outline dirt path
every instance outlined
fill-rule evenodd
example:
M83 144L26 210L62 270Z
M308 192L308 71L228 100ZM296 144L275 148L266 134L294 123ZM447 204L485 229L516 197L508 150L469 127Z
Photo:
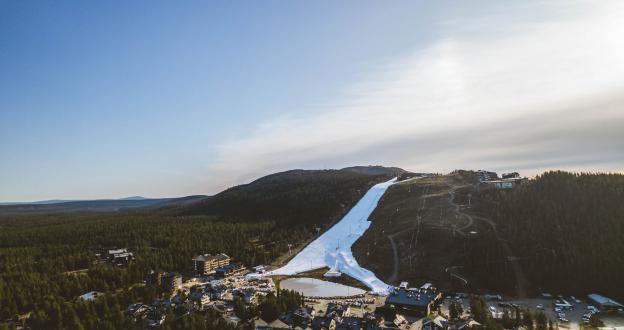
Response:
M449 200L449 204L453 207L456 214L468 220L468 223L460 228L455 228L454 231L462 235L466 235L463 230L467 229L473 225L475 219L482 221L488 224L492 229L498 242L499 242L505 253L507 259L510 263L516 280L516 293L519 298L526 298L526 288L528 283L516 256L513 253L506 240L505 240L500 237L495 223L490 219L478 216L472 216L462 211L460 206L454 202L454 194L456 190L468 186L468 185L464 186L453 186L449 192L450 197ZM447 270L454 267L448 267ZM462 280L466 279L461 278Z
M394 241L394 236L397 234L392 234L394 235L388 235L387 237L390 241L393 252L393 271L389 278L387 279L387 283L394 283L396 280L398 276L399 264L399 260L398 253L396 245Z
M474 223L473 217L465 213L460 210L461 206L454 202L455 196L455 191L461 188L467 187L471 185L464 185L460 186L452 186L450 190L448 191L449 197L448 203L452 207L455 214L468 220L468 222L460 228L454 227L453 231L463 236L467 235L463 230L470 228Z
M417 232L415 236L417 240L413 243L415 247L417 243L418 234L420 230L421 214L425 207L427 198L438 196L437 194L432 194L430 195L426 194L429 190L429 186L425 186L425 194L420 197L420 199L422 202L417 212L417 220L414 226L407 228L395 233L386 235L391 244L393 252L393 271L387 280L387 283L393 283L397 280L399 272L399 257L397 247L395 242L394 237L408 231L412 230L416 230ZM410 246L413 245L410 242Z

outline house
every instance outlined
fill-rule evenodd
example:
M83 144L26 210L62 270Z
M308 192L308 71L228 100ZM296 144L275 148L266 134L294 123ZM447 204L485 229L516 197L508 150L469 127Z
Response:
M595 294L590 294L587 296L590 303L596 305L599 309L604 310L617 310L624 309L624 305L620 304L622 303L617 302L610 298L597 294L593 293Z
M197 308L198 310L203 311L207 308L211 301L209 293L202 291L197 291L190 293L188 297L190 301L192 301Z
M152 270L151 270L146 277L146 285L156 286L160 286L161 284L162 277L163 273Z
M520 176L521 175L517 172L513 172L509 173L503 173L502 176L503 179L519 178Z
M336 322L334 318L328 317L315 317L312 322L312 324L311 328L314 330L335 330L336 328Z
M437 316L433 319L428 319L430 318L423 319L422 328L424 330L444 330L448 329L448 320L440 316Z
M261 274L263 274L266 270L266 266L262 265L258 265L253 267L254 272Z
M302 307L290 313L287 313L280 318L280 320L287 324L292 328L296 328L305 329L309 327L314 319L315 311L312 307Z
M527 183L529 178L523 177L514 177L512 178L506 178L498 180L493 180L485 181L481 182L482 185L489 188L500 189L512 189L518 187Z
M279 319L276 319L268 324L269 328L270 329L274 330L283 329L290 329L290 327Z
M453 328L458 330L469 329L473 328L474 327L479 327L482 325L478 322L474 320L470 319L469 320L465 320L457 322L454 324Z
M259 298L258 300L259 293L255 291L248 290L243 293L243 299L245 303L250 304L254 304L258 303Z
M161 285L164 291L175 291L181 286L182 282L182 278L180 274L175 272L170 272L168 273L163 273L161 277Z
M166 316L165 314L160 314L152 316L149 318L147 323L148 327L159 327L164 323Z
M292 315L293 325L302 327L303 328L307 325L311 324L312 320L313 320L315 315L316 315L314 308L310 307L301 307L293 312Z
M378 329L391 330L389 329L396 330L407 330L409 327L409 322L402 316L398 314L397 314L393 320L387 320L381 319L378 325L378 328ZM377 329L377 328L373 328L373 329Z
M197 275L201 276L209 274L213 272L219 268L230 264L231 260L229 256L223 253L220 253L216 255L206 254L200 255L193 259L193 264L194 270Z
M342 318L340 323L336 325L336 330L360 330L364 326L365 322L364 318L358 317L354 317L350 316L352 317L346 317Z
M108 260L115 265L121 266L124 265L128 264L131 260L135 260L134 259L133 253L124 248L125 249L120 249L108 250Z
M145 317L148 311L149 311L149 307L145 305L133 303L133 304L128 305L125 311L126 315L127 315L131 317L135 320Z
M486 185L495 189L511 189L515 187L516 185L514 181L504 180L494 180L490 181L482 182Z
M426 316L426 315L430 314L433 309L434 304L441 298L441 294L437 292L436 288L430 285L422 288L410 288L402 287L396 288L387 296L385 303L386 306L390 305L395 307L400 312L410 315Z
M285 323L278 319L275 320L271 322L267 322L259 318L254 321L254 329L257 330L274 330L291 329L291 327Z
M350 305L348 304L329 303L328 302L327 307L325 314L326 317L330 317L337 316L343 318L341 317L346 317L350 315L351 309Z
M224 278L242 274L246 271L246 268L242 265L243 264L238 262L236 263L232 263L219 268L215 271L217 276Z

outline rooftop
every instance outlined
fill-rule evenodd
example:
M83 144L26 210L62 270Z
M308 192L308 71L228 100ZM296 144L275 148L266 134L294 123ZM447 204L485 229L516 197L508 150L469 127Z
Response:
M428 305L431 301L435 299L436 294L428 290L412 289L399 288L392 291L388 296L386 300L386 304L405 305L409 306L424 307Z
M223 253L220 253L215 255L207 254L199 255L199 256L193 259L193 260L200 261L219 260L222 260L229 259L231 258L227 255Z
M588 297L589 298L594 301L604 306L609 306L621 308L624 308L624 305L621 304L615 301L610 298L597 294L589 294Z

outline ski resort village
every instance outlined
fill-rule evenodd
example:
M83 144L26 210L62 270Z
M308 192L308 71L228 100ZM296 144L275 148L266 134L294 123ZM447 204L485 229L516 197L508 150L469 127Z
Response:
M354 256L353 244L372 226L369 219L387 190L393 186L435 179L434 174L395 178L373 185L340 220L289 255L281 265L245 265L218 251L200 251L196 257L188 261L192 266L193 273L153 270L146 274L144 286L160 293L155 301L134 301L125 308L125 316L145 328L159 328L168 320L174 320L193 315L211 315L229 326L247 329L326 329L330 330L385 329L419 330L524 328L529 329L550 329L609 328L609 318L622 318L623 305L608 297L596 293L575 297L567 293L540 292L529 295L522 293L511 295L471 290L467 285L469 281L459 267L447 267L445 275L453 285L444 284L445 291L429 278L413 283L401 277L402 269L412 259L398 259L401 254L395 248L394 255L386 255L386 264L395 264L395 269L382 280L372 271L361 266ZM515 189L529 181L515 173L506 174L501 178L494 172L478 171L478 189ZM469 197L462 205L456 205L457 187L451 186L450 190L436 194L428 187L429 194L418 200L424 204L417 207L422 210L427 197L450 197L449 207L454 210L453 218L465 218L470 225L474 218L461 212L472 203ZM133 251L123 248L100 254L101 260L122 267L134 261ZM476 229L452 225L452 235L477 235ZM98 300L104 293L89 292L78 298L87 301ZM397 245L393 241L399 234L388 235L393 247Z

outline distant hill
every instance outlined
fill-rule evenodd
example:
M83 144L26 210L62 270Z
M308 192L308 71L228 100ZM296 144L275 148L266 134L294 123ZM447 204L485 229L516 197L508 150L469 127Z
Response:
M178 198L159 198L151 199L137 196L118 199L86 200L76 200L72 201L60 200L53 200L34 202L19 203L0 205L0 215L5 214L27 214L85 212L118 212L149 208L154 208L163 207L174 204L183 204L200 200L208 196L198 195Z
M131 196L123 198L115 199L103 199L87 200L83 200L75 199L77 200L69 199L65 200L61 199L45 200L38 201L22 202L0 202L0 206L17 205L39 205L54 204L70 202L75 202L98 201L120 201L131 200L135 201L142 200L146 200L150 199L140 196Z
M395 167L371 166L356 166L337 170L292 170L268 175L250 183L233 187L213 196L200 195L177 198L159 198L153 199L137 196L115 199L89 200L54 200L6 205L0 205L0 215L21 214L95 213L100 212L135 212L162 213L172 215L210 215L217 219L225 219L229 221L275 221L286 223L322 224L333 220L347 211L365 192L373 184L409 172Z
M77 201L75 200L60 200L54 199L56 200L44 200L40 201L22 202L0 202L0 206L19 205L37 205L54 204L68 202Z

